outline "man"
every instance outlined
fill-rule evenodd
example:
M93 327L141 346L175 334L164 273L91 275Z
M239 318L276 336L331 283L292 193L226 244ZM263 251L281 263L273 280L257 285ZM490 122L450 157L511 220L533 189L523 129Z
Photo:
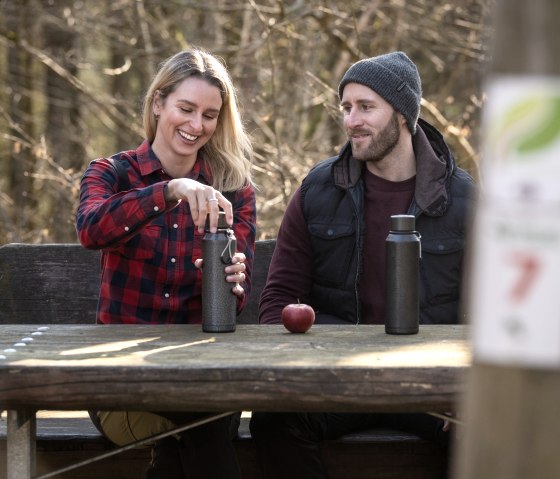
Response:
M266 324L280 323L283 306L298 301L309 304L316 310L316 323L383 324L385 316L385 240L388 235L391 215L407 213L415 216L417 229L422 237L420 324L445 324L458 322L463 253L467 225L475 194L474 181L466 172L458 168L441 134L432 126L420 119L421 82L416 66L403 52L394 52L356 62L344 75L339 86L339 94L348 141L338 156L327 159L313 168L293 196L281 224L267 282L260 301L260 322ZM378 426L407 430L447 447L449 441L441 420L425 414L288 414L254 413L251 423L251 432L257 443L261 465L266 478L326 478L327 474L320 454L319 441Z

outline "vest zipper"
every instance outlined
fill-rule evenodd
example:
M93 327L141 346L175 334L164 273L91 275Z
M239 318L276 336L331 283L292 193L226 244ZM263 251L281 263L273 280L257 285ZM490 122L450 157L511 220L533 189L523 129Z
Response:
M355 237L355 241L357 254L357 258L356 273L354 284L355 301L356 317L356 325L359 325L361 322L361 304L359 290L359 282L362 266L362 252L360 246L360 237L361 233L360 224L360 218L357 205L354 200L353 196L347 188L346 192L351 198L354 209L355 216L356 220Z

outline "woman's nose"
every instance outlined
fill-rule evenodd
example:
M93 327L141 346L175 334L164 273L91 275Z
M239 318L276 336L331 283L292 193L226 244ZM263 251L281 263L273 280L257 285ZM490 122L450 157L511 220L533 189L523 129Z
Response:
M201 115L193 115L190 120L191 128L193 128L197 133L201 131L202 129L203 122L202 117Z

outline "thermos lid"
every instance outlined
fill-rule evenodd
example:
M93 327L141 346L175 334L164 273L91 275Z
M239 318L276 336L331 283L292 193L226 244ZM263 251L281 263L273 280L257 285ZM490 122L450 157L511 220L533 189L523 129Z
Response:
M391 215L391 231L415 231L415 217L412 215Z
M218 222L218 223L217 227L220 229L226 229L230 228L230 226L226 221L225 211L219 211Z
M219 229L228 229L232 227L227 223L225 215L225 212L220 210L219 213L217 227ZM209 217L207 216L205 224L205 227L206 231L209 231Z

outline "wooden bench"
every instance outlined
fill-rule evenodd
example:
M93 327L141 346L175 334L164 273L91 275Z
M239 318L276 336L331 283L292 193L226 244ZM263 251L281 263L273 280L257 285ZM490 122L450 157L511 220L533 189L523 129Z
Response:
M0 247L0 324L53 324L59 323L94 324L99 285L100 265L100 252L87 250L77 244L9 244ZM412 435L389 430L373 430L346 436L335 441L327 441L322 444L325 461L332 479L384 478L399 478L429 479L438 477L444 460L437 447ZM95 456L114 448L94 427L84 411L38 412L37 443L37 473L42 474ZM142 478L150 455L149 448L138 448L60 475L62 479L75 478L87 479L104 477L114 479ZM240 324L257 322L258 302L267 276L268 268L275 244L274 240L257 241L253 277L253 291L246 308L238 320ZM258 470L255 448L248 429L248 417L243 417L241 423L238 438L235 443L244 479L256 479L261 477ZM6 451L6 414L0 418L0 479L6 478L4 462Z

